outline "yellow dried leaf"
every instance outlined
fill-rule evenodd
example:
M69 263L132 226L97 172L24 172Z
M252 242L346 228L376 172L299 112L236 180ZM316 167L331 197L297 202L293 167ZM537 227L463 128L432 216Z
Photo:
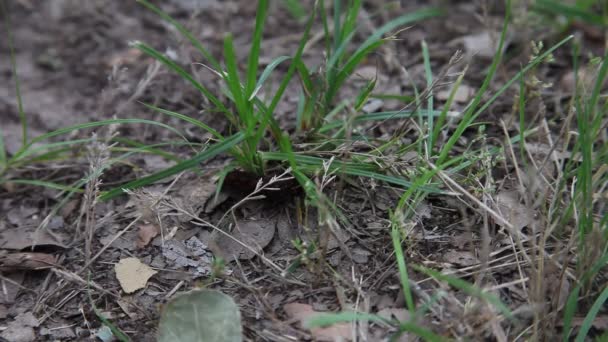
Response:
M121 286L126 293L131 293L136 291L145 287L150 277L157 273L147 265L142 263L138 258L126 258L119 261L115 266L115 270L117 278Z

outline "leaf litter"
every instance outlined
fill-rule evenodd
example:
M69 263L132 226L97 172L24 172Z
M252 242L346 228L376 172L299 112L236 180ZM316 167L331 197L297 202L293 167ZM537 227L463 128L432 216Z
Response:
M149 279L158 272L154 270L147 265L142 263L139 259L131 257L122 259L115 265L115 270L116 276L123 290L128 294L136 291L145 287Z
M184 268L190 271L193 278L197 278L207 276L211 273L213 260L213 255L206 244L194 236L184 242L173 239L164 241L162 247L162 255L171 263L173 268Z

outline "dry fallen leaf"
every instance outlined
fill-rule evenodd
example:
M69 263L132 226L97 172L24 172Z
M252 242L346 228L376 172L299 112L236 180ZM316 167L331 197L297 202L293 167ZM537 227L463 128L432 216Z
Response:
M15 317L14 321L8 323L6 329L0 335L3 338L8 341L17 342L28 342L36 340L36 336L34 328L39 326L39 321L35 318L31 312L26 312L28 313L23 313Z
M162 254L167 260L173 263L174 267L181 268L190 267L192 276L195 278L209 275L211 272L211 265L213 256L207 245L196 237L192 237L184 242L171 239L164 242L162 249Z
M131 257L120 260L115 266L116 276L121 286L126 293L131 293L136 291L145 287L150 277L157 273L147 265L142 263L139 259Z
M44 253L24 252L22 253L0 253L0 270L4 271L23 270L32 270L47 269L56 266L57 260L55 255Z
M452 264L464 267L475 265L479 263L478 259L476 258L474 254L468 251L461 251L451 250L444 254L443 257L444 261Z
M352 339L352 328L351 324L345 323L339 323L326 327L318 327L310 329L311 334L315 341L346 341ZM311 305L299 303L287 303L283 308L286 313L290 318L298 320L301 326L306 326L307 320L320 313L313 309Z
M52 235L43 229L21 227L18 229L7 229L0 233L0 248L18 250L29 248L33 246L50 246L54 247L65 248L64 242L60 240L62 237L57 234Z
M140 249L148 245L152 240L155 237L161 232L158 226L154 224L144 224L139 226L138 234L137 238L136 245Z
M251 259L264 248L268 245L274 236L276 223L274 221L262 219L264 220L245 220L239 221L232 233L233 239L223 234L216 236L214 243L209 243L210 247L213 246L213 251L216 256L221 256L227 263L236 259L247 260ZM236 242L234 238L242 243ZM245 247L243 244L249 247Z
M498 193L496 197L496 201L499 213L501 214L503 218L507 220L515 229L520 230L534 222L534 210L521 203L520 204L518 191L504 190ZM503 226L501 222L496 223Z

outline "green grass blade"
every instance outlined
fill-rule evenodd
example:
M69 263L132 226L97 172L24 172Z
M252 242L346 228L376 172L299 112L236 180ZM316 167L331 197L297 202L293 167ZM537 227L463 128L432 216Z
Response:
M552 0L536 0L532 6L532 10L543 13L548 13L554 15L561 15L571 20L574 19L578 19L590 24L606 27L606 22L602 16L589 11L583 8L566 4L565 4L563 0L558 1Z
M305 15L305 11L299 0L283 0L282 2L284 6L285 6L292 16L298 20L301 20Z
M290 56L280 56L272 61L272 62L268 64L262 73L253 91L249 97L250 102L254 98L263 86L267 78L271 75L275 68L279 66L283 62L290 59Z
M417 114L416 112L408 111L389 111L385 112L381 112L365 114L358 115L353 118L353 123L361 123L369 121L383 121L387 120L409 118ZM342 127L344 124L344 120L335 120L337 121L332 121L322 126L319 130L320 133L324 133L333 129ZM440 111L434 111L431 113L425 110L420 110L423 114L435 116L439 116L443 113Z
M605 286L603 290L595 301L582 323L579 331L575 339L575 342L584 342L590 329L592 325L594 320L608 298L608 286Z
M2 175L4 171L7 167L7 154L6 147L4 141L4 136L1 126L0 128L0 175Z
M346 312L332 313L320 313L313 316L305 322L305 327L307 328L326 327L334 324L347 322L348 323L356 321L367 321L392 325L394 323L390 320L377 315L361 312L352 312L344 311Z
M451 136L442 149L436 163L438 165L444 162L452 148L462 134L478 116L493 104L499 96L503 94L515 81L520 79L525 73L536 66L544 60L557 49L573 38L573 36L569 36L565 38L540 55L532 61L515 76L504 84L485 104L475 111L488 87L496 71L501 55L502 48L506 36L507 20L505 20L505 24L497 52L487 75L480 89L465 113L461 122ZM510 8L507 13L510 17Z
M338 46L343 42L343 36L341 32L342 25L341 24L341 17L342 11L341 6L342 0L334 0L333 5L333 17L334 25L333 36L334 38L333 51L337 51ZM335 54L332 51L331 55Z
M408 309L411 315L414 315L416 308L412 295L410 287L408 274L402 247L401 244L401 236L400 221L398 218L399 212L392 214L391 221L391 236L397 262L401 284Z
M241 132L231 136L220 142L213 145L204 151L191 158L166 169L153 174L125 184L119 187L113 189L99 196L101 200L107 200L117 196L123 193L123 189L133 189L145 186L170 176L174 175L191 168L197 167L200 163L217 155L232 148L244 139L244 134Z
M9 183L27 185L42 187L57 190L75 192L81 193L84 190L76 188L53 182L25 179L11 179L9 180L0 180L0 183Z
M432 132L432 139L433 145L429 148L433 149L439 137L442 128L447 118L449 110L453 102L456 93L461 84L467 70L460 74L455 82L442 111L441 111L434 128ZM427 115L429 121L433 119L430 118L430 111Z
M189 82L207 98L212 103L221 111L229 115L229 112L222 102L205 87L196 80L187 72L166 56L153 48L142 42L133 42L131 45L162 63L181 77Z
M355 100L355 104L354 107L356 112L360 111L362 108L366 103L370 96L372 91L375 89L377 80L374 78L373 80L369 80L364 87L357 96Z
M361 0L351 0L347 10L341 30L342 30L342 35L345 36L349 35L355 31L358 20L358 16L360 11L361 4ZM341 39L344 37L340 37Z
M577 286L568 296L564 310L563 329L564 333L563 334L563 341L568 342L571 332L573 319L576 313L578 307L578 303L580 290L580 286Z
M427 43L423 40L421 43L423 59L424 70L425 74L427 87L428 91L427 106L427 113L431 114L434 109L433 84L433 77L430 62L430 56ZM427 154L428 158L431 154L432 148L434 145L433 137L434 137L432 133L428 133L428 142L427 147L429 150ZM427 122L428 132L434 132L433 123L434 125L434 119L433 115L427 115Z
M451 286L460 290L468 294L485 300L497 309L506 317L512 319L516 318L507 306L496 296L481 289L466 281L459 278L443 274L437 271L421 266L414 266L417 270L426 274L440 281L443 281L447 283Z
M209 61L214 69L219 72L222 70L220 63L210 54L208 50L203 47L200 41L193 36L188 30L176 21L170 16L146 0L136 0L147 8L155 13L174 27L184 36L188 39L193 46Z
M26 147L28 140L28 127L23 105L22 99L19 79L17 69L17 65L15 56L14 45L9 15L7 9L5 5L4 0L0 0L0 11L3 15L5 23L5 27L10 54L11 71L15 80L15 89L18 108L18 113L22 128L22 147Z
M187 122L192 124L210 133L214 136L219 139L225 138L218 132L214 129L199 120L190 117L179 113L160 108L150 104L142 103L144 106L157 112L163 114L180 119Z
M237 111L242 123L246 125L248 128L252 127L254 123L254 119L248 110L243 90L238 71L238 63L231 33L224 38L224 57L226 68L226 74L225 79L231 95L237 109Z
M393 342L399 341L399 337L405 332L409 332L414 334L420 337L425 341L432 342L439 342L448 341L444 337L440 336L421 326L411 322L405 322L400 325L399 330L395 335L390 341Z
M315 6L306 24L304 32L300 41L295 55L294 56L286 74L280 84L269 106L263 112L263 124L270 127L273 135L281 147L281 140L283 142L282 131L276 122L274 121L272 116L286 89L294 74L302 62L301 59L303 52L310 35L310 31L314 22L315 14L317 10L318 2L315 2Z
M412 183L401 177L383 174L377 171L377 166L373 164L369 164L348 162L343 162L334 160L330 166L330 171L334 171L341 172L347 175L353 176L357 176L374 179L407 188L411 187ZM308 172L313 173L319 170L327 160L319 157L299 155L294 155L293 160L299 167L299 168ZM288 153L278 152L260 152L261 158L267 161L273 160L285 162L291 158ZM430 193L444 193L439 189L432 186L420 186L418 190Z
M363 43L350 58L350 60L356 59L360 59L359 55L371 46L381 40L383 35L400 27L419 21L437 16L442 15L441 11L437 9L422 9L417 11L416 11L397 18L390 21L378 29L369 37ZM346 65L350 64L348 61Z
M264 26L268 11L268 0L260 0L258 3L256 17L255 27L253 35L251 47L249 52L247 74L247 79L245 85L245 94L250 100L256 86L257 73L259 68L259 56Z
M108 319L105 316L96 306L93 300L91 295L90 282L90 272L87 278L87 290L86 292L91 306L95 314L102 323L110 329L113 335L117 339L121 342L130 342L132 341L129 336L125 334L122 330L117 327Z
M19 160L33 144L57 136L83 129L105 126L113 124L146 124L158 126L169 130L175 133L184 140L188 141L178 130L168 125L151 120L141 119L109 119L107 120L97 121L70 126L46 133L32 139L25 148L23 148L13 156L12 160Z

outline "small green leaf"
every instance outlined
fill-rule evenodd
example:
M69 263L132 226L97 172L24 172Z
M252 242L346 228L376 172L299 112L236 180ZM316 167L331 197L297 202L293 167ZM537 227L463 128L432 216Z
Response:
M230 297L218 291L206 290L196 290L191 292L177 296L167 304L161 316L159 330L159 342L172 342L176 341L185 342L215 341L220 342L242 342L242 332L240 314L238 307Z

